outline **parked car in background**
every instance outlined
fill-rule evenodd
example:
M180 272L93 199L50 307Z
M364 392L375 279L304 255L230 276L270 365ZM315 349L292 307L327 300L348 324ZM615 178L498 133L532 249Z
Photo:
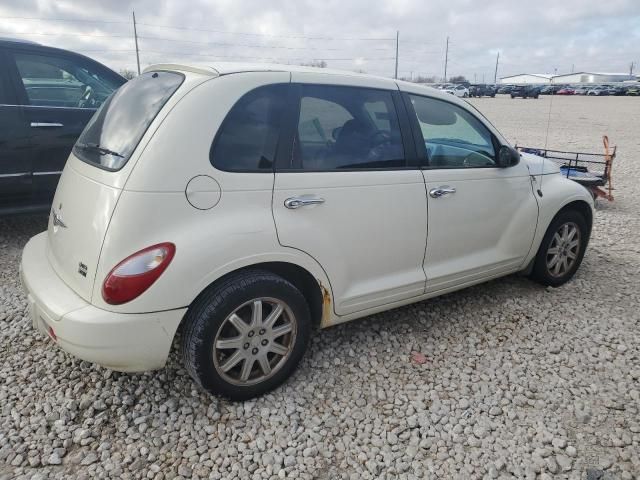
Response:
M457 84L448 87L443 91L447 92L447 93L455 95L456 97L465 98L469 97L469 90L465 85L461 84Z
M589 191L561 174L557 164L517 150L474 108L456 97L408 82L308 67L274 66L220 63L207 67L164 65L150 67L111 96L89 123L73 149L57 189L47 231L32 238L23 251L21 272L33 325L63 349L83 359L127 372L161 368L165 363L179 325L185 369L207 391L240 400L262 395L288 379L302 358L313 328L330 326L521 271L544 285L559 286L572 278L581 263L590 236L594 204Z
M14 213L44 211L49 209L61 173L74 143L98 107L119 87L127 81L123 77L98 62L79 54L30 42L0 39L0 215Z
M494 85L482 84L473 84L469 86L469 97L480 97L484 96L495 97L496 93L496 88Z
M518 97L525 98L532 98L537 99L540 94L540 87L532 85L517 85L510 91L510 95L512 99Z
M515 86L511 85L503 85L498 88L496 93L499 94L509 94L513 88Z
M618 96L622 96L626 95L627 90L626 86L619 85L621 86L610 86L610 95Z
M563 87L556 92L557 95L573 95L576 93L575 92L574 88L568 87Z
M587 90L587 95L590 96L605 96L609 95L609 91L607 87L599 85L591 88Z
M630 86L626 87L626 95L631 96L640 96L640 86Z
M538 92L542 95L547 95L556 94L562 89L566 87L563 85L547 85L540 88L540 92Z
M576 86L572 89L574 90L574 95L586 95L589 89L589 87L585 86Z

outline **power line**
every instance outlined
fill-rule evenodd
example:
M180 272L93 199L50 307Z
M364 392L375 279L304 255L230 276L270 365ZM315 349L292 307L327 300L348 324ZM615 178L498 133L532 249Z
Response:
M277 60L300 61L315 60L338 61L354 61L358 60L369 61L373 61L394 60L396 57L376 57L378 58L368 57L342 58L321 57L263 57L249 56L227 55L204 54L200 53L190 53L179 51L173 51L153 50L141 49L142 53L160 54L171 55L198 56L213 58L227 58L240 59L263 60Z
M0 16L0 19L12 19L27 20L50 21L72 22L91 23L114 24L127 24L130 22L120 21L92 20L86 19L72 19L56 18L34 17L8 16Z
M130 35L110 35L88 34L82 34L78 33L74 34L58 33L51 33L29 32L0 32L0 34L5 35L28 35L51 36L78 37L85 37L108 38L130 38Z
M253 32L230 31L215 29L210 29L179 25L168 25L140 22L136 25L158 28L193 31L216 33L221 34L250 36L297 39L322 40L342 40L365 41L394 41L395 37L345 37L319 36L295 34L288 35L280 34L269 34ZM27 17L17 16L0 16L0 19L14 19L40 21L78 22L85 23L108 24L124 24L129 25L129 21L101 20L71 19L65 18Z
M212 42L192 40L182 39L176 39L164 37L152 37L144 35L138 35L138 38L148 40L154 40L194 44L214 46L227 47L263 48L268 49L302 50L315 50L334 51L349 50L346 48L339 48L331 47L327 48L321 47L292 47L280 45L270 45L248 44L240 44L224 42ZM376 48L370 50L381 51L387 51L390 49ZM141 25L139 22L137 25Z
M211 29L206 29L183 26L178 26L164 25L145 23L137 23L140 25L159 28L195 31L234 35L252 36L295 39L322 40L344 40L367 41L392 41L396 39L391 37L387 38L350 37L311 36L303 35L290 35L268 34L252 32L239 32Z

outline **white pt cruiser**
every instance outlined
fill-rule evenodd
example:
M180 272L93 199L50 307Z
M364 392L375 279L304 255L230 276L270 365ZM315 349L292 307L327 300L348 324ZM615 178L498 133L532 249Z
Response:
M176 333L180 327L184 366L204 389L234 399L246 399L267 392L283 382L299 363L313 327L326 327L522 271L544 284L558 286L570 279L580 265L590 236L594 203L585 188L563 177L556 166L531 155L519 154L479 112L466 102L433 89L383 78L300 67L219 63L209 68L158 64L120 88L94 115L73 149L58 186L46 231L32 238L25 247L20 269L34 325L70 354L121 372L163 368Z

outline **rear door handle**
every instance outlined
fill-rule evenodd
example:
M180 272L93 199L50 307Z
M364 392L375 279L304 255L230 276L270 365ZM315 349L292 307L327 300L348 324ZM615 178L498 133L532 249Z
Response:
M456 189L452 187L446 186L443 186L436 188L429 191L429 195L433 198L439 198L446 195L454 194L456 191Z
M302 196L298 197L293 197L287 198L284 202L285 207L289 209L297 209L306 206L323 204L326 201L322 198L314 196Z
M61 123L55 122L31 122L30 125L33 128L59 128L65 126Z

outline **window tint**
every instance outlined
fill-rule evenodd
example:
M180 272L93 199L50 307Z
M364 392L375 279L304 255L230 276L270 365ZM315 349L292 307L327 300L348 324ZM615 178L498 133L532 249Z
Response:
M427 151L429 166L437 168L466 168L495 166L495 150L491 133L476 117L464 109L448 102L420 96L410 95L411 100L422 132Z
M121 83L114 78L103 74L96 69L90 67L79 61L61 57L38 55L17 53L13 55L30 104L40 106L88 108L98 108Z
M406 166L400 130L391 92L377 90L348 87L302 85L298 128L294 151L293 167L308 170L360 169L375 168L400 168Z
M149 126L168 100L183 82L184 75L171 72L147 72L127 82L110 97L106 101L92 117L79 138L73 149L74 154L83 161L97 165L109 170L118 170L126 163Z
M0 104L8 103L9 101L8 96L9 98L8 88L6 84L4 73L0 72ZM2 60L1 53L0 55L0 61Z
M272 171L285 104L287 85L270 85L258 88L246 94L234 105L222 124L210 153L210 159L215 168L230 171Z

